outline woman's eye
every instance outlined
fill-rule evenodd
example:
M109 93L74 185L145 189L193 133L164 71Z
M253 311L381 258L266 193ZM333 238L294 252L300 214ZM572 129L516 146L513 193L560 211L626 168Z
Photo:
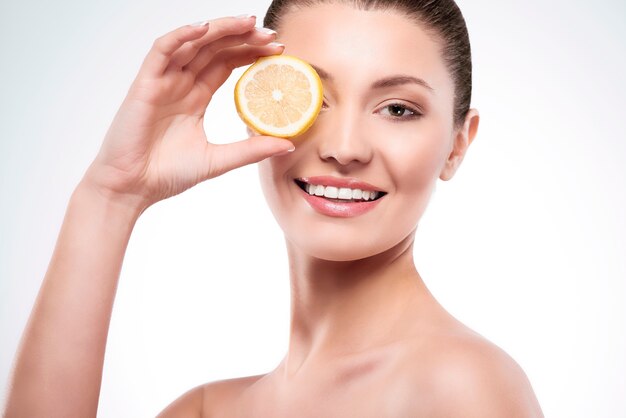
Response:
M418 112L412 109L405 105L396 103L385 106L380 112L385 115L393 118L400 119L412 118L420 116Z

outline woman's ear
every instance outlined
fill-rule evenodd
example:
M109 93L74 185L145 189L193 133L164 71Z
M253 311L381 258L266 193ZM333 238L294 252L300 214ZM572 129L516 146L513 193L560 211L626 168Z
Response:
M479 123L479 112L475 109L470 109L465 118L463 125L456 131L452 149L439 176L440 179L446 181L452 178L463 160L469 146L475 138Z

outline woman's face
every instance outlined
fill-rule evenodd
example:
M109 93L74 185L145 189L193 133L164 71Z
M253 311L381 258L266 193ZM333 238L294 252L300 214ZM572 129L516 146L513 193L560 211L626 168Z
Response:
M415 229L426 207L438 178L451 177L444 173L457 136L452 121L454 86L438 50L439 46L418 24L396 11L358 10L349 5L322 4L291 12L284 16L277 39L286 45L285 54L295 55L312 64L320 73L324 89L324 106L314 125L305 134L293 139L297 149L289 155L267 159L259 164L261 184L270 208L290 243L311 256L327 260L344 261L365 258L390 249L405 240ZM368 203L311 196L300 187L306 182L326 186L351 188L354 197L359 195L354 189L378 191L382 197ZM355 181L365 182L371 186L357 185ZM317 175L334 178L311 179Z

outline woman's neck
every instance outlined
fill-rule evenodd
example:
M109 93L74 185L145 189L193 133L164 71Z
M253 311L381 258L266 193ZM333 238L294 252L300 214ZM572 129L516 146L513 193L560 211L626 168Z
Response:
M431 297L414 265L412 253L414 235L410 234L406 239L388 251L366 259L342 262L322 260L304 254L288 242L290 266L291 298L291 318L289 350L281 366L284 377L290 378L296 375L309 364L318 364L330 361L336 358L366 351L371 348L395 341L406 336L409 331L407 321L402 321L407 312Z

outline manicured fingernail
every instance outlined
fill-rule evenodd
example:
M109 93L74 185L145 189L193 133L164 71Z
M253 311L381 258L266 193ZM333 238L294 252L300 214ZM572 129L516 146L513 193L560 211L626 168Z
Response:
M274 154L274 156L282 156L288 154L289 154L295 151L295 145L294 147L287 149L278 153Z
M209 21L207 20L203 21L196 22L190 25L194 27L207 26L209 25Z
M284 44L277 42L272 42L266 45L268 45L269 46L282 47L286 46Z
M259 28L255 28L256 31L264 34L272 35L276 35L277 33L276 31L269 28L263 28L265 27Z
M243 19L241 20L252 18L256 17L255 16L251 14L242 14L235 17L238 19Z

